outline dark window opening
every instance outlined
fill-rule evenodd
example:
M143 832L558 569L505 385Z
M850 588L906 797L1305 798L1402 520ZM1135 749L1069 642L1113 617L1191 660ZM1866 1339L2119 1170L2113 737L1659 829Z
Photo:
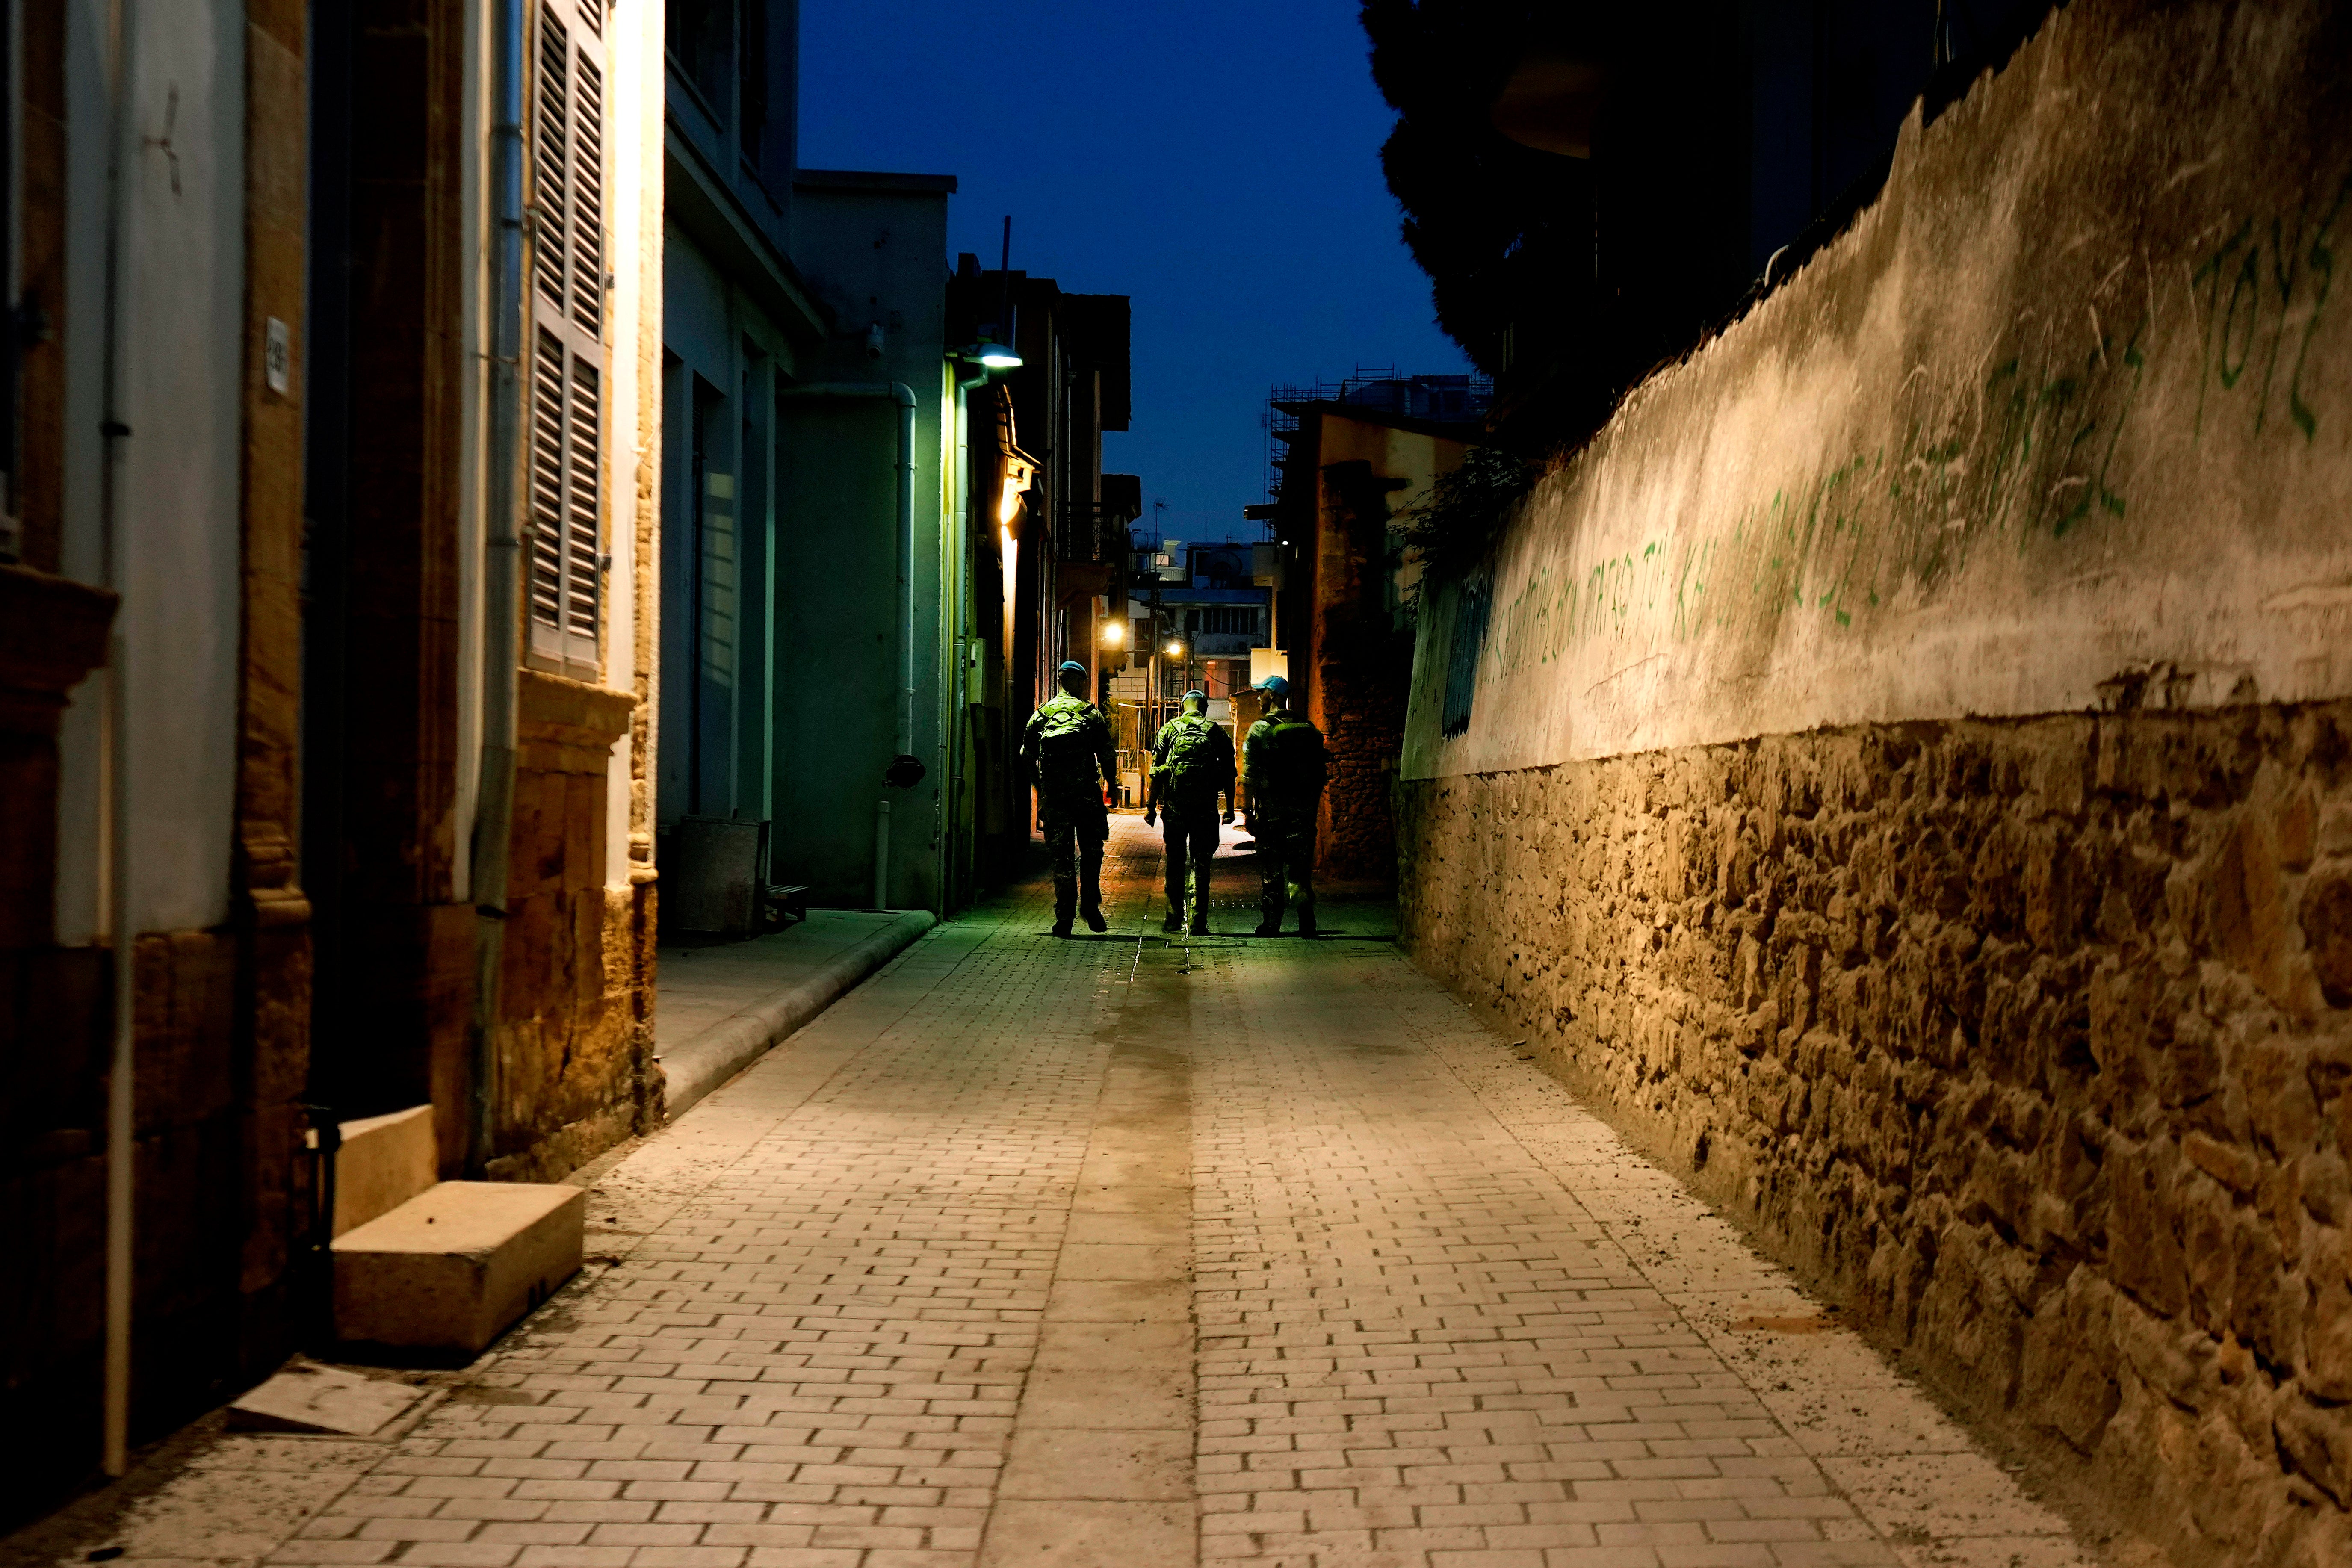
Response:
M738 100L737 106L737 131L741 157L756 168L762 164L762 148L769 115L768 87L768 0L740 0L740 37L737 57Z
M723 125L727 117L736 55L736 0L667 0L666 14L667 49L673 63Z

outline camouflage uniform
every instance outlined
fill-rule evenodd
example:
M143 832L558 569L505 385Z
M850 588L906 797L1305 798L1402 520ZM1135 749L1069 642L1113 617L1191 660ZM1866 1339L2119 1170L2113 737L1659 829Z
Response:
M1173 931L1184 913L1188 871L1192 886L1192 923L1194 932L1206 932L1213 857L1220 843L1218 796L1222 792L1230 800L1234 785L1234 752L1227 729L1204 715L1187 711L1164 724L1153 744L1151 796L1162 817L1168 928ZM1181 746L1181 760L1171 768L1171 758Z
M1091 927L1101 930L1099 873L1108 830L1104 789L1118 778L1117 746L1106 718L1087 700L1062 691L1040 706L1027 723L1020 750L1023 769L1039 789L1039 821L1053 856L1056 934L1067 934L1074 910L1083 914Z
M1261 931L1278 929L1286 898L1297 907L1300 935L1312 935L1316 928L1312 874L1319 803L1328 770L1322 734L1309 721L1279 710L1255 723L1244 741L1244 756L1261 880Z

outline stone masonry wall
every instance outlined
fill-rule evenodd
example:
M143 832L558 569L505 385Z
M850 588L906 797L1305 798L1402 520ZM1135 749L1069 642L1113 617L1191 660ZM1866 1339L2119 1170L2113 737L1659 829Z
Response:
M1905 123L1879 198L1740 321L1630 392L1603 431L1546 474L1479 566L1424 595L1397 800L1403 926L1419 960L1537 1046L1550 1067L1951 1393L2057 1460L2051 1470L2191 1560L2264 1564L2352 1563L2352 324L2337 274L2352 203L2352 9L2326 0L2075 0L1954 104Z
M1343 879L1388 879L1396 864L1391 795L1401 747L1407 684L1407 661L1376 654L1355 666L1333 660L1321 666L1328 776L1321 805L1318 867L1328 875Z
M1394 630L1386 599L1391 494L1399 483L1359 458L1326 463L1318 469L1318 500L1307 715L1324 732L1328 770L1318 828L1317 864L1323 872L1335 878L1387 879L1396 865L1391 792L1402 747L1413 656L1412 634ZM1318 444L1332 426L1318 420Z
M496 1152L488 1168L494 1180L553 1180L658 1121L660 1112L659 1076L652 1062L653 883L611 885L607 868L609 759L614 743L627 733L635 700L627 694L532 671L523 673L508 921L503 946Z
M2352 1563L2352 702L1832 730L1402 786L1403 928L1417 954L1611 1116L1967 1404L2069 1446L2161 1537L2232 1563Z

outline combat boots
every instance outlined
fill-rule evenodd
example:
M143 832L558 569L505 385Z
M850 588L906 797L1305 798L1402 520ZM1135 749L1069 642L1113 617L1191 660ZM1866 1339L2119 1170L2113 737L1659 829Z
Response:
M1107 931L1107 923L1100 908L1099 871L1100 851L1098 847L1091 856L1082 861L1079 870L1079 914L1090 931L1099 932Z
M1179 932L1183 923L1181 908L1172 903L1164 917L1162 926L1163 932L1173 934Z
M1052 933L1058 938L1068 938L1072 933L1072 925L1076 905L1076 884L1075 879L1067 879L1056 878L1055 884L1055 921Z
M1196 900L1192 912L1188 929L1189 934L1202 935L1210 933L1205 904Z

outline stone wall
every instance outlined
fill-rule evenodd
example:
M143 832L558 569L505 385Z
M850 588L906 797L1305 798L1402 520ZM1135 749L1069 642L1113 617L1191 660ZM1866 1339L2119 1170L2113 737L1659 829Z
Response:
M1318 868L1336 879L1385 880L1393 874L1396 852L1391 802L1405 710L1409 652L1388 650L1383 640L1355 658L1328 659L1319 666L1320 725L1326 737L1329 777L1320 808Z
M1417 956L1943 1387L2024 1441L2078 1457L2085 1490L2194 1560L2313 1564L2352 1559L2352 331L2334 275L2352 218L2352 15L2343 7L2080 0L1933 124L1906 124L1882 199L1749 316L1636 390L1591 444L1555 466L1477 573L1432 593L1422 621L1398 796L1402 925Z
M2189 716L2141 713L1827 731L1408 785L1404 927L1417 954L1628 1131L1979 1410L2056 1436L2131 1490L2167 1533L2271 1561L2352 1561L2352 1249L2346 1158L2352 1121L2352 703Z
M660 1090L652 1056L653 883L607 887L609 761L614 742L628 734L635 700L626 693L527 670L520 675L520 744L500 999L502 1021L498 1066L496 1151L488 1171L496 1180L552 1180L660 1120Z
M1294 674L1304 672L1307 714L1324 732L1329 772L1318 825L1317 855L1318 868L1336 879L1387 880L1393 873L1396 849L1391 805L1412 686L1413 637L1393 613L1392 514L1423 498L1434 476L1458 466L1464 447L1457 439L1345 414L1327 404L1305 412L1292 459L1312 458L1316 502L1310 582L1312 614Z

